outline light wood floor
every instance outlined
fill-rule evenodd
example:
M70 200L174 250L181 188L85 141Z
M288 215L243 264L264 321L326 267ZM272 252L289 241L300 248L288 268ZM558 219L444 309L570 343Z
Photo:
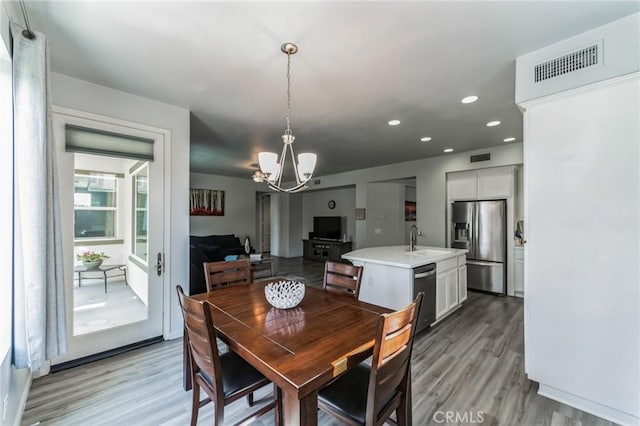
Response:
M416 337L412 360L413 413L415 425L469 424L502 425L611 425L612 423L535 394L538 386L525 378L523 359L523 304L519 298L499 297L470 292L469 299L462 308L440 324ZM191 394L182 390L182 340L173 340L157 344L108 359L60 372L34 381L23 419L24 425L132 425L189 425ZM277 274L304 278L307 284L317 286L322 282L323 264L299 259L278 259L273 266ZM225 408L225 424L232 424L253 409L242 399ZM200 409L199 425L212 425L212 404ZM265 404L272 396L272 387L266 387L255 395ZM342 424L323 413L319 413L319 424L325 426ZM270 425L274 423L273 413L259 419L256 425ZM452 422L446 422L447 411L459 417Z

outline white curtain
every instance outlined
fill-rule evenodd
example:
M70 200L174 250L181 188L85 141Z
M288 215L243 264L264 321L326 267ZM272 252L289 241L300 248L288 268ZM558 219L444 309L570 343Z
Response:
M17 368L31 367L32 372L40 369L46 361L67 351L62 245L60 226L59 191L57 180L54 143L51 122L49 63L46 38L38 32L33 40L24 37L20 26L12 23L13 49L15 175L15 222L14 361Z

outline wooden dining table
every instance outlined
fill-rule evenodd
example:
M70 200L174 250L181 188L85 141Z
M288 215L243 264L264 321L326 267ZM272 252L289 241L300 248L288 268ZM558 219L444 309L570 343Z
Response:
M278 278L268 281L230 287L192 296L198 300L211 302L214 325L219 337L233 350L275 384L283 398L283 411L276 422L287 425L317 425L317 392L332 380L371 355L380 314L391 311L384 308L356 300L352 297L332 294L313 287L306 287L304 299L296 308L283 310L272 307L266 299L264 290L265 286ZM185 361L185 386L189 387L189 364Z

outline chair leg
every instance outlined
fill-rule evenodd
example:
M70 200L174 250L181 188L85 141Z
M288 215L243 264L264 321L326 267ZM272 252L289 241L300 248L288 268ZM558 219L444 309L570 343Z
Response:
M247 402L250 407L254 405L254 396L253 392L247 395Z
M217 426L222 426L224 421L224 400L220 398L216 398L214 404L214 411L215 409L214 417L214 425Z
M197 426L197 421L200 404L200 399L199 401L200 393L200 385L193 379L192 398L192 405L191 422L191 426Z
M397 425L402 426L408 426L412 424L412 418L411 395L409 394L403 393L402 400L401 398L400 404L396 410Z

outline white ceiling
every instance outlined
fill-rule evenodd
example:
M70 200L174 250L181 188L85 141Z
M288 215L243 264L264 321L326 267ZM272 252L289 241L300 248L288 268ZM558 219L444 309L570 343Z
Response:
M292 59L292 124L296 152L312 151L320 155L315 176L439 155L446 146L460 151L502 144L505 137L522 138L522 117L514 102L515 57L640 10L638 1L572 2L312 2L282 3L260 2L26 2L32 26L49 36L53 71L92 82L191 109L191 171L249 178L259 150L280 151L285 122L286 56L279 51L282 41L296 42L301 50ZM462 105L459 99L472 93L481 97L477 103ZM502 120L502 125L490 128L485 125L490 120ZM396 118L402 123L391 128L386 121ZM432 142L419 142L422 136L432 136Z

